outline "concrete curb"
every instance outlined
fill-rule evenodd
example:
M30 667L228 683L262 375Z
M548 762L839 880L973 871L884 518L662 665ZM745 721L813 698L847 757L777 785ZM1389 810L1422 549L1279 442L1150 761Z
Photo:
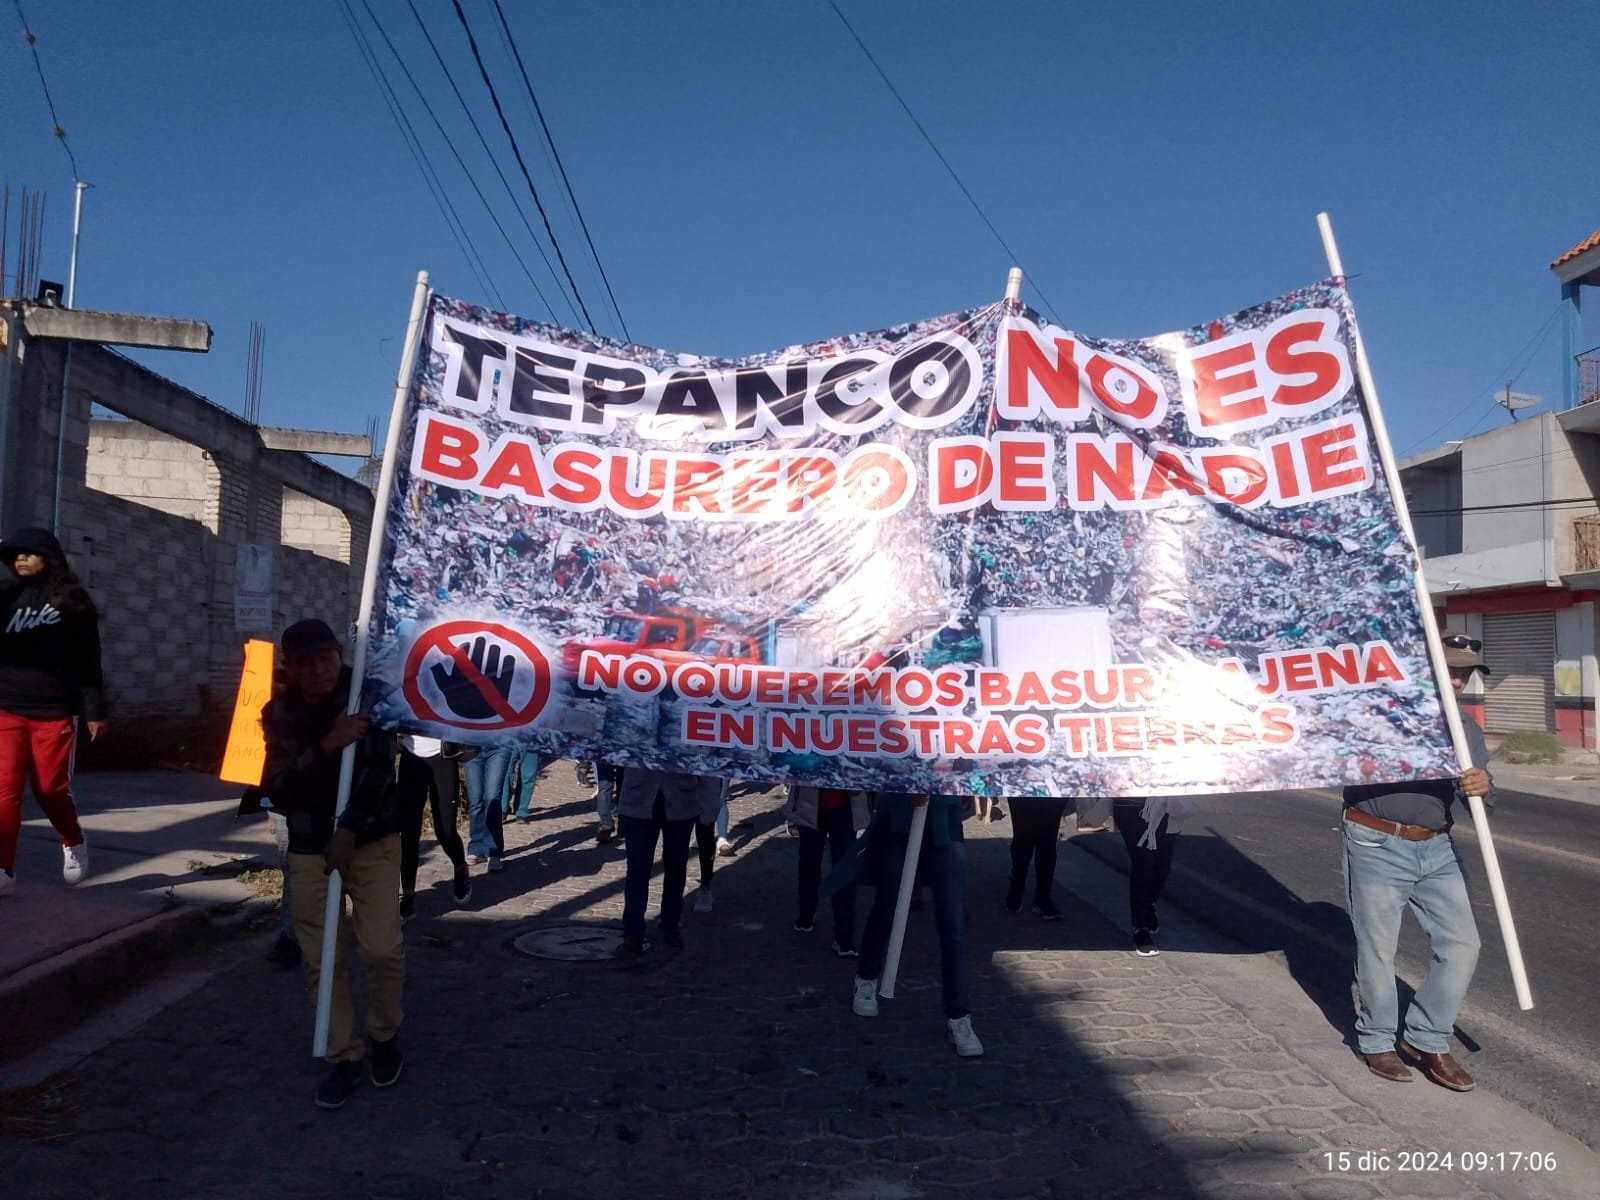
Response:
M144 918L26 968L0 984L0 1026L7 1034L0 1042L0 1063L22 1058L164 972L186 956L242 931L272 906L265 901L240 901L208 907L181 907Z

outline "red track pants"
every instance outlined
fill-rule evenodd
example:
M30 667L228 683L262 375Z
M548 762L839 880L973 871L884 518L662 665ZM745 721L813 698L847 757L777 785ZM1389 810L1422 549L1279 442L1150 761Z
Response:
M71 794L71 779L76 726L72 718L36 719L0 710L0 869L14 869L22 814L23 783L31 782L37 800L65 846L81 844L84 840Z

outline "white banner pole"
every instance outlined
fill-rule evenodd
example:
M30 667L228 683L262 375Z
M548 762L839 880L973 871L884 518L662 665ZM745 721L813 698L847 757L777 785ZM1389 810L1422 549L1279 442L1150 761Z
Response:
M913 810L908 845L903 867L895 914L878 991L880 997L892 999L915 885L915 878L930 799ZM1004 309L1008 314L1019 309L1024 276L1021 268L1014 266L1009 269L1004 294Z
M1446 720L1461 769L1469 768L1472 764L1431 601L1426 587L1420 555L1401 480L1358 325L1353 324L1357 375L1367 403L1367 416L1378 448L1384 472L1412 557L1414 585L1426 634L1428 649ZM1524 1011L1533 1008L1533 999L1508 898L1482 800L1478 797L1466 798L1482 854L1519 1007ZM1327 212L1318 213L1317 220L1331 275L1344 284L1344 270Z
M351 683L346 710L349 715L358 711L369 646L369 632L395 469L397 451L404 423L405 405L415 369L429 293L429 272L418 272L388 426L367 549L361 595L357 613ZM337 871L329 875L313 1040L313 1055L321 1059L327 1055L333 978L336 967L337 936L342 914L342 879ZM352 783L356 748L353 744L342 751L335 812L336 819L347 807Z
M931 797L914 808L911 819L908 845L903 866L894 919L878 990L879 995L888 999L893 999L899 964L914 888L922 841Z

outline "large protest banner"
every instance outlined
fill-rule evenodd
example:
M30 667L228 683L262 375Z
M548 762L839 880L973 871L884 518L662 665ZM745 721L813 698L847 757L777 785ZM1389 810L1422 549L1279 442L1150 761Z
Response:
M1105 339L1057 328L1023 306L1002 304L732 361L625 345L432 296L398 442L367 669L368 701L381 722L461 741L746 778L916 792L1095 795L1203 793L1454 775L1458 768L1427 651L1409 547L1376 454L1355 370L1353 317L1342 285L1329 281L1185 331L1144 339Z

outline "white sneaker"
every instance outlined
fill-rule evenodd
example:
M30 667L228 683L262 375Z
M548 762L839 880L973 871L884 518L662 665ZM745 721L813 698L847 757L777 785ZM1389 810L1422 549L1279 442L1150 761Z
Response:
M13 890L15 886L15 879L14 872L9 870L0 869L0 895L5 895Z
M89 859L86 843L81 843L75 846L63 847L63 878L67 884L75 886L81 882L88 872Z
M714 904L713 892L710 887L702 886L698 888L693 908L694 912L698 914L712 913Z
M984 1055L984 1048L974 1030L971 1015L947 1021L947 1031L949 1040L954 1044L957 1054L962 1057L976 1057Z
M725 837L717 838L716 851L719 856L732 856L734 853L734 848L731 842Z
M877 994L879 981L875 979L864 979L857 977L854 982L854 989L852 1003L852 1011L857 1015L863 1017L876 1017L879 1013L878 995Z

